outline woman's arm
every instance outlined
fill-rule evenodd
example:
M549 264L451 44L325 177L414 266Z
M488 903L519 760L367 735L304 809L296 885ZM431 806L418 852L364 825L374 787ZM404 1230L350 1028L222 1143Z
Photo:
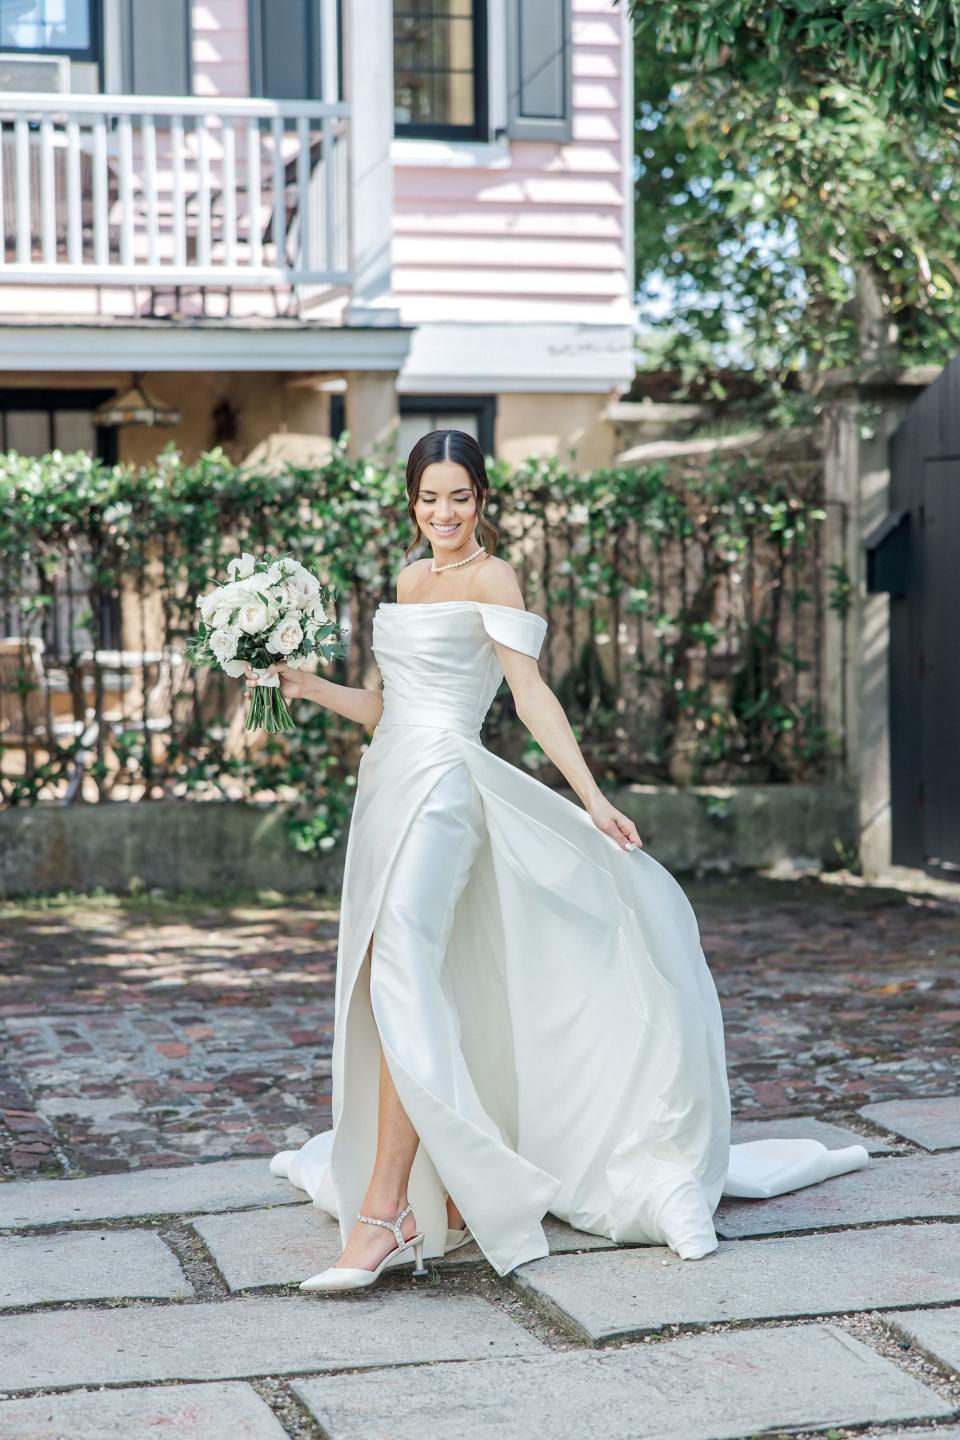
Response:
M278 674L281 680L281 691L285 700L305 698L331 711L372 729L378 724L383 708L382 690L344 686L303 670L294 668L282 662L276 662L267 668L265 675ZM252 668L248 663L246 667L248 677L252 677ZM251 690L247 689L244 694L249 697Z
M537 661L531 656L495 642L496 651L512 694L518 717L573 789L598 829L611 836L623 848L642 848L642 842L632 820L614 807L604 795L586 763L562 706L540 674ZM483 599L524 609L523 599L515 574L506 562L497 560L498 572L489 561L484 563Z

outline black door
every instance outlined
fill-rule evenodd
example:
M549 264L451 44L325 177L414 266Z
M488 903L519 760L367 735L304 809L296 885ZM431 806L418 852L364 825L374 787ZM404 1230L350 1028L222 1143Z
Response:
M891 507L909 514L909 557L904 595L891 598L890 702L893 862L949 873L960 870L960 357L913 404L891 440Z

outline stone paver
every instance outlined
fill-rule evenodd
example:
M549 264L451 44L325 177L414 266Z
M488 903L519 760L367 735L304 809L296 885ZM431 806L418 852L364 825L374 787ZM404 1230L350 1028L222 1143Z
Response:
M892 1325L920 1348L960 1375L960 1308L945 1308L936 1310L896 1313L884 1318Z
M140 1440L159 1434L182 1440L286 1440L286 1431L260 1396L248 1385L236 1382L74 1393L10 1400L0 1406L0 1440L100 1440Z
M829 1148L842 1148L857 1144L864 1146L871 1154L888 1153L894 1146L876 1137L862 1134L843 1126L823 1121L812 1116L791 1116L765 1120L745 1120L733 1117L731 1131L732 1143L742 1143L758 1139L775 1138L810 1138L818 1140Z
M593 1342L654 1331L670 1324L810 1316L902 1306L960 1301L960 1226L933 1224L920 1226L890 1226L822 1235L727 1243L699 1261L682 1261L665 1247L637 1247L584 1256L552 1256L518 1268L518 1283L535 1297L568 1318Z
M338 1223L309 1202L296 1207L204 1216L191 1222L202 1238L232 1291L296 1282L335 1262L341 1251ZM551 1218L544 1224L552 1253L589 1249L612 1248L613 1241L579 1232ZM443 1269L455 1264L484 1262L483 1254L473 1242L444 1257L431 1257L427 1264Z
M929 1151L960 1148L960 1094L882 1102L861 1107L859 1113L874 1122L914 1142Z
M0 1318L0 1389L13 1391L101 1384L125 1384L166 1380L228 1379L431 1361L484 1358L541 1352L542 1344L501 1312L475 1296L432 1293L398 1276L369 1295L338 1297L299 1295L193 1304L41 1312Z
M73 1180L41 1180L13 1182L0 1186L0 1230L155 1215L174 1215L252 1206L296 1204L304 1198L286 1179L270 1175L268 1159L260 1158L137 1171L123 1175L102 1175Z
M820 1427L941 1417L951 1408L934 1393L832 1325L702 1335L599 1354L582 1351L533 1359L439 1366L417 1372L415 1386L408 1372L384 1371L293 1383L331 1440L526 1440L532 1437L574 1437L578 1440L731 1440L786 1426Z
M148 1231L82 1231L36 1236L0 1237L0 1308L34 1305L44 1302L126 1297L186 1298L194 1293L172 1252L158 1236Z
M829 1178L823 1182L765 1200L722 1199L714 1217L715 1230L726 1239L871 1222L891 1222L908 1219L960 1218L960 1154L933 1155L872 1160L864 1169Z

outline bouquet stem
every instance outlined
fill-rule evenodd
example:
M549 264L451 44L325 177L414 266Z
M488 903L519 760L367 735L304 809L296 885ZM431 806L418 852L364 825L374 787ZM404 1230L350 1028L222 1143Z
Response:
M256 686L250 701L245 720L245 729L250 730L261 728L270 733L291 733L296 727L279 686Z

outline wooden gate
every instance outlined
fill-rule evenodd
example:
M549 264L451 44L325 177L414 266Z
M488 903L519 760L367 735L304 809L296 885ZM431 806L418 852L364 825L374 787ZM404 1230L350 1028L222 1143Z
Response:
M958 356L912 405L890 440L892 522L887 539L887 575L872 587L891 592L890 692L892 837L893 862L949 873L960 871L960 360Z

